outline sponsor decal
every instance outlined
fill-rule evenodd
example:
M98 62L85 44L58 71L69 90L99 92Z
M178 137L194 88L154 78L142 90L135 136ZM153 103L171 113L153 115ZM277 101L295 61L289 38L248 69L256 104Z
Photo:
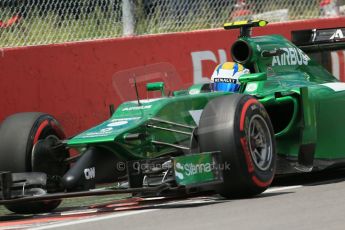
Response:
M201 153L197 154L176 157L173 159L174 163L174 167L175 177L177 184L182 185L200 184L201 183L210 182L220 180L220 174L216 172L218 172L224 168L224 171L229 167L227 163L223 164L219 164L214 157L217 153ZM226 169L222 166L228 167Z
M208 154L202 154L187 156L177 157L174 159L175 163L174 162L175 168L175 176L177 183L181 185L185 185L205 182L206 181L211 181L215 179L213 171L215 165L212 159L211 154L207 153Z
M214 167L213 163L199 163L201 164L190 163L182 164L178 162L176 165L176 169L178 169L179 171L176 170L175 173L176 177L177 177L182 180L183 178L184 180L184 175L188 176L193 176L197 174L210 173L212 172L212 168Z
M127 122L129 121L124 121L126 120L122 121L115 121L111 123L110 123L106 126L110 127L121 126L129 123Z
M214 79L214 83L232 83L236 84L237 83L237 79L227 78L214 78L213 81Z
M90 180L95 178L95 172L96 174L95 169L95 167L90 167L92 168L88 168L84 169L84 175L86 180Z
M108 124L105 122L100 130L98 130L95 128L96 130L92 130L91 132L87 132L82 134L77 137L79 138L83 138L100 137L109 136L107 135L115 134L117 131L118 130L126 127L120 127L128 124L133 121L141 119L141 117L131 117L127 118L118 118L110 120ZM105 125L106 123L106 127Z
M143 106L128 107L127 107L121 110L124 111L131 111L138 110L149 109L153 106L151 105L141 105Z
M129 121L141 119L141 117L129 117L125 118L116 118L111 120L110 122L126 121Z
M111 127L107 127L109 128L104 128L99 131L101 133L108 133L112 132L113 128Z
M298 48L294 48L290 47L291 48L280 48L285 51L285 53L279 56L274 56L272 59L272 66L277 66L296 65L308 65L310 60L310 59L303 51Z
M335 33L330 37L331 40L338 39L336 38L340 39L344 38L344 37L343 33L341 29L337 29Z
M107 136L105 134L101 134L97 132L89 132L91 133L87 133L83 135L77 137L82 138L97 137L102 136Z
M184 165L185 175L190 176L192 176L196 174L209 173L212 171L213 164L209 163L204 163L196 164L192 163L188 163Z
M82 138L99 137L106 136L113 132L113 128L111 127L107 127L95 132L91 132L84 134L83 134L78 138Z
M113 129L109 130L111 129L105 128L107 129L102 129L98 132L90 132L80 136L77 137L81 138L85 138L98 137L102 137L107 136L112 133Z
M106 125L109 127L115 127L125 125L129 123L131 121L140 119L142 117L132 117L128 118L119 118L111 120L109 124Z
M181 173L177 171L175 171L175 176L179 178L181 180L185 179L184 178L184 175ZM183 166L179 163L177 163L176 166L177 169L180 170L184 170Z

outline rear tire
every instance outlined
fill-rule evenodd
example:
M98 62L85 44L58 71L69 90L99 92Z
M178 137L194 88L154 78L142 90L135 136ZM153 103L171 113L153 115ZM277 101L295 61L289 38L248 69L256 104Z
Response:
M55 137L59 139L65 139L65 135L61 126L52 116L42 113L29 112L25 113L20 113L9 116L1 123L0 142L0 171L9 171L14 173L19 172L31 172L35 166L33 163L32 149L37 142L48 137ZM35 213L48 212L56 208L61 202L61 200L54 200L52 201L43 201L14 205L4 205L9 210L18 213ZM52 175L52 172L49 172L49 167L44 167L48 170L42 171L48 175ZM65 169L60 171L64 173ZM56 167L51 167L55 169Z
M200 123L198 132L199 138L199 143L201 152L216 151L221 151L223 176L224 182L217 189L218 193L227 198L238 198L251 196L259 194L266 190L271 183L274 177L276 165L276 154L274 134L272 126L268 115L263 105L251 96L238 94L220 97L210 101L204 109L200 119Z

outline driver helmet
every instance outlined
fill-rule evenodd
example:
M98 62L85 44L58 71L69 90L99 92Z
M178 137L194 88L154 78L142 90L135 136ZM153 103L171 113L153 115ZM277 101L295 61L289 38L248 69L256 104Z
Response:
M250 71L242 66L242 65L235 62L225 62L225 63L218 65L215 69L212 75L211 80L211 89L214 91L236 92L239 90L240 86L239 78L241 75L250 73Z

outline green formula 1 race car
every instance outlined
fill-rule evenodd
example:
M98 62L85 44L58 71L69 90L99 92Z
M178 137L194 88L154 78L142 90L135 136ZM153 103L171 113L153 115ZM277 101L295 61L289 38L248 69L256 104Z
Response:
M240 29L240 36L231 49L232 59L249 69L250 73L240 76L240 90L235 93L210 90L210 83L194 85L185 90L177 90L176 74L172 66L165 64L157 64L118 73L113 79L114 87L123 92L118 96L125 101L113 112L110 119L67 140L58 121L48 114L32 112L15 114L2 121L0 132L0 203L13 212L22 213L48 212L57 207L63 198L70 197L127 193L143 196L170 195L214 191L227 198L247 197L259 194L269 187L276 174L307 172L345 165L344 129L345 105L345 83L341 83L320 65L313 61L305 51L345 49L344 28L294 31L292 42L279 35L251 37L251 27L265 26L267 21L255 20L224 24L225 29ZM113 185L105 188L95 187L99 182ZM143 91L151 97L143 99ZM125 89L125 85L130 85L132 90Z

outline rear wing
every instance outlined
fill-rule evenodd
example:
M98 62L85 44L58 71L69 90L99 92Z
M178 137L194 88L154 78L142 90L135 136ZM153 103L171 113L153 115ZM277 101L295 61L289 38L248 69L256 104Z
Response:
M345 49L345 28L329 28L327 29L316 29L308 30L292 31L291 36L292 34L292 42L305 52L313 52L329 50L336 50Z

